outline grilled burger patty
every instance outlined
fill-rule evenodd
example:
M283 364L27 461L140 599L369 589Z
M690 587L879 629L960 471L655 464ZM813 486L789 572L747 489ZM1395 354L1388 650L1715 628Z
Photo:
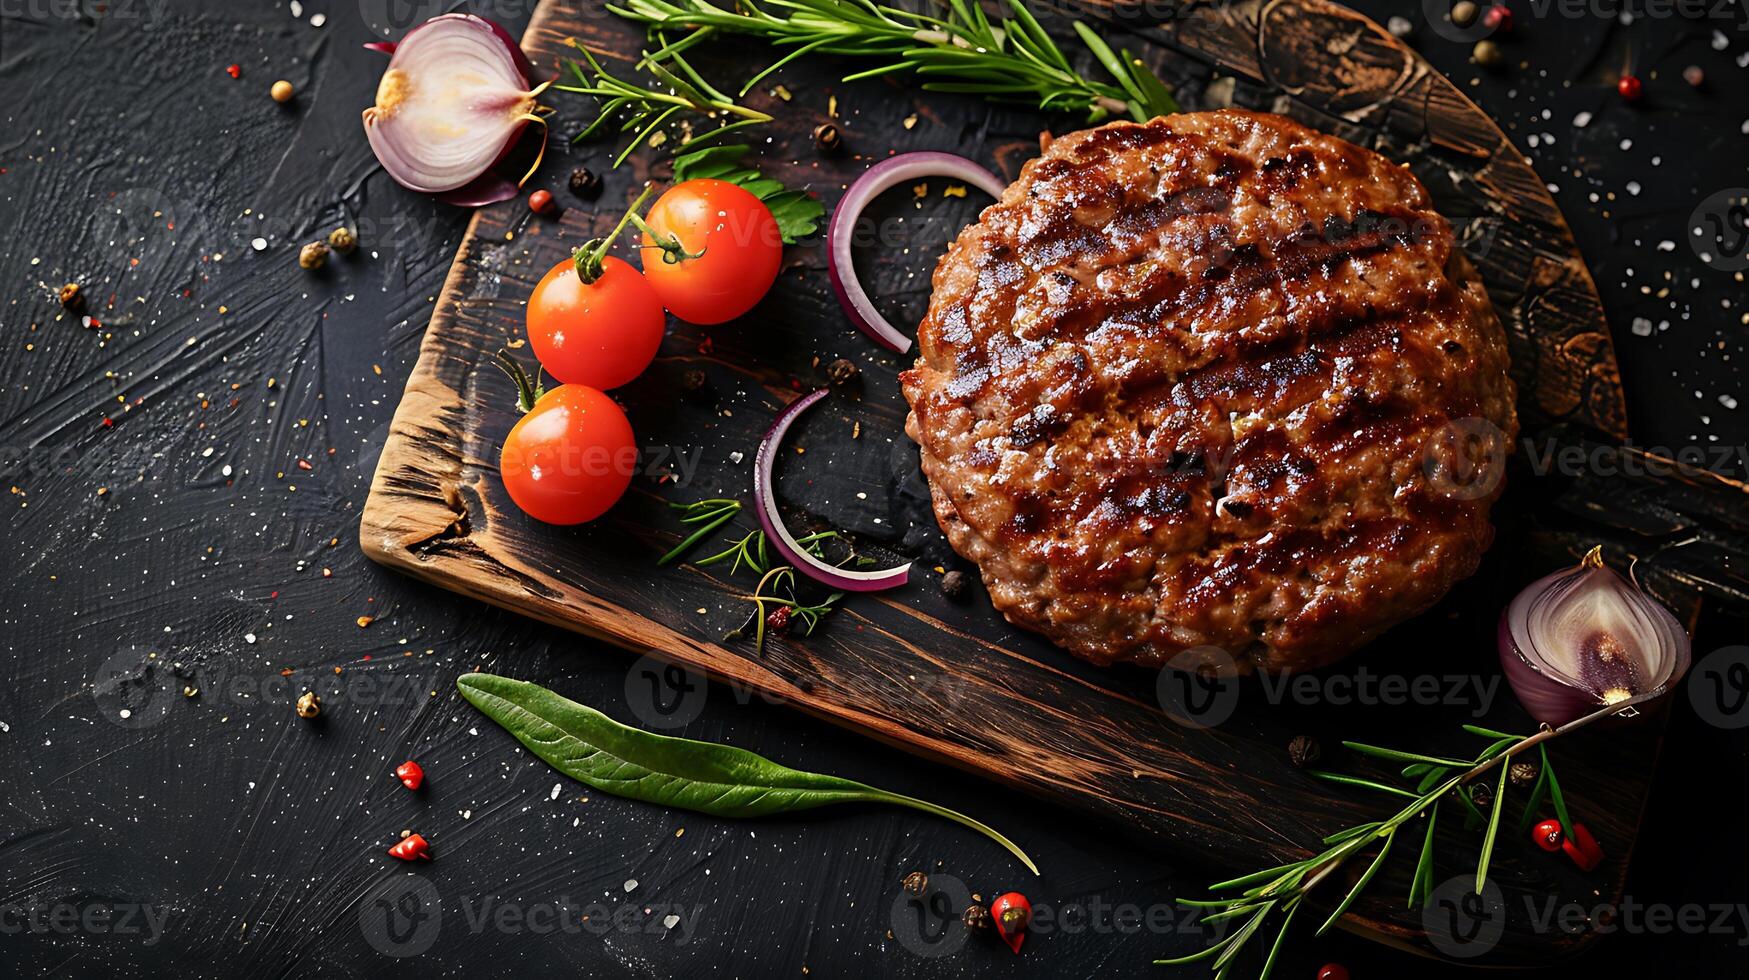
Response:
M995 605L1009 619L1096 663L1225 665L1278 671L1321 667L1430 605L1475 568L1494 535L1486 513L1499 492L1497 474L1463 472L1476 436L1509 447L1517 430L1505 335L1477 278L1415 177L1377 154L1274 115L1226 110L1107 125L1056 139L939 261L915 367L900 376L938 519L955 550L978 565Z

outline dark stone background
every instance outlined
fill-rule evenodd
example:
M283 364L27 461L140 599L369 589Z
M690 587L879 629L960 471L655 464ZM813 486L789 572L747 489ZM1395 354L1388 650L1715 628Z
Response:
M103 976L185 971L191 975L982 976L1205 975L1146 965L1201 942L1177 923L1128 935L1102 912L1093 926L1032 936L1021 958L979 940L942 958L917 955L891 935L900 877L916 868L956 877L986 897L1012 886L1057 906L1162 906L1195 892L1211 874L1122 844L1062 813L719 687L685 731L938 801L989 819L1032 850L1047 875L1029 880L1001 852L951 825L897 811L856 807L746 823L717 820L599 796L562 781L453 695L453 677L475 667L539 681L626 718L627 655L409 581L365 562L356 545L357 509L467 215L402 191L378 169L357 127L383 63L357 47L402 0L307 0L300 15L266 0L0 0L0 438L10 491L0 559L0 926L0 974ZM1712 192L1749 183L1748 15L1710 0L1711 16L1564 17L1521 1L1506 70L1481 74L1408 3L1424 51L1489 109L1553 184L1595 273L1617 337L1636 438L1660 446L1745 444L1745 412L1720 401L1741 396L1746 310L1742 280L1705 268L1684 243L1690 211ZM1641 903L1736 903L1748 866L1735 813L1749 739L1706 726L1679 704L1628 886ZM1612 937L1567 973L1744 975L1749 924L1736 917L1720 932ZM406 826L429 835L439 859L419 869L445 910L426 953L396 960L374 949L358 911L413 881L382 852ZM1449 971L1344 937L1299 933L1276 975L1310 978L1323 961L1344 961L1355 977L1444 976ZM85 928L31 933L16 910L59 904L79 910L142 902L167 918L156 937ZM296 268L296 246L344 221L361 229L364 251L318 278ZM625 905L623 928L543 934L539 906L568 898L599 926ZM99 328L61 314L52 294L67 279L85 283ZM289 702L308 683L336 693L320 726L294 718ZM1625 63L1648 80L1644 104L1625 107L1609 85ZM487 901L536 911L521 927L468 921ZM411 755L431 774L422 794L405 793L387 772ZM1711 617L1696 644L1702 653L1742 636L1741 622ZM558 142L547 176L602 156ZM473 6L520 29L523 0ZM278 76L300 88L289 110L265 97ZM1706 68L1708 87L1692 92L1678 75L1690 63ZM693 931L660 928L672 907ZM1382 18L1393 4L1357 4Z

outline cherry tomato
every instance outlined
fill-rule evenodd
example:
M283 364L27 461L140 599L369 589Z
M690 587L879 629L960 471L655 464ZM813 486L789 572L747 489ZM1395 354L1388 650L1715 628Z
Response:
M637 466L637 451L632 430L621 408L601 391L584 385L565 384L546 392L512 429L504 442L500 464L505 488L517 506L534 518L548 523L566 525L588 522L604 513L623 495Z
M695 179L673 186L654 203L644 220L656 238L645 232L643 272L663 304L680 319L702 325L722 323L745 314L768 292L778 273L782 255L782 238L775 220L760 199L740 186L716 179ZM650 247L677 241L680 252Z
M572 259L556 264L534 288L527 306L527 336L536 356L548 373L562 382L608 390L630 382L648 366L661 345L666 317L656 292L635 267L611 255L602 259L603 274L592 283L583 283Z

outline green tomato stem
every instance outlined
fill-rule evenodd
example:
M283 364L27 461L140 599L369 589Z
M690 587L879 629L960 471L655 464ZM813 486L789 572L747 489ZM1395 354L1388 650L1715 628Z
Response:
M634 222L642 227L643 223L636 213L654 190L654 185L647 182L642 191L622 216L610 235L587 242L573 253L572 259L579 278L586 284L592 284L604 274L603 259L612 244L624 230L629 222Z

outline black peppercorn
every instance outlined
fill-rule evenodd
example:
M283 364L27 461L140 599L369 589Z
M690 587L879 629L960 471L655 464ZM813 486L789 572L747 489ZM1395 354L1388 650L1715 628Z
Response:
M695 369L686 372L683 377L683 385L686 392L697 393L704 389L708 380L704 371Z
M1291 739L1288 745L1288 753L1290 761L1296 768L1302 768L1317 761L1321 755L1321 746L1315 738L1304 735L1299 735Z
M827 376L833 385L842 385L854 380L860 375L860 368L853 362L845 358L840 358L831 362L827 368Z
M902 882L902 887L908 892L915 895L921 895L926 891L928 883L928 876L920 871L915 871L906 875Z
M962 916L962 923L969 931L980 931L988 928L991 924L991 917L987 908L980 904L975 903L967 907Z
M569 188L578 197L586 199L593 199L599 196L602 188L601 179L586 167L577 167L571 174L569 180Z
M1512 784L1521 788L1533 785L1537 780L1540 774L1540 769L1537 763L1528 761L1519 761L1511 764L1509 771L1509 777Z
M840 150L844 144L841 132L835 124L828 122L820 125L813 130L813 136L817 147L822 153L833 154Z
M941 577L940 586L942 592L948 599L957 601L965 596L969 588L966 575L958 570L949 570Z

